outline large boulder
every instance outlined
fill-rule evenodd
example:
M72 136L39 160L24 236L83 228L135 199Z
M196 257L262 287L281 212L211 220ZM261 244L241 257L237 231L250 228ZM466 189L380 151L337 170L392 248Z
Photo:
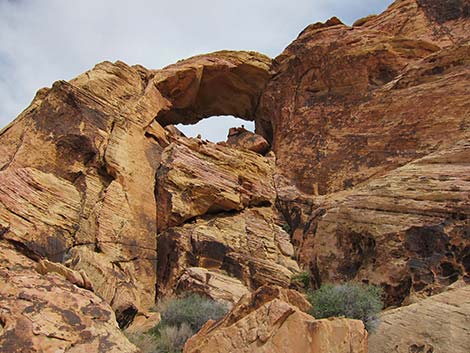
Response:
M295 291L277 288L263 287L254 293L246 295L220 322L209 321L196 335L189 339L184 348L184 353L227 353L231 352L250 353L282 353L287 352L326 353L367 353L367 334L361 321L345 319L332 319L316 320L311 316L301 311L298 305L305 310L304 299Z

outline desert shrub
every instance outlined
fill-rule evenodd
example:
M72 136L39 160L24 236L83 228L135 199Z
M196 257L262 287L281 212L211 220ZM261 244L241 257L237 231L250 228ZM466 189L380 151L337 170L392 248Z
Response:
M310 274L308 271L305 271L294 274L291 278L291 285L297 288L298 288L306 290L309 288L310 284Z
M184 324L187 324L193 332L197 332L209 319L218 320L226 314L228 310L226 306L216 301L194 294L190 294L179 298L167 300L159 304L159 309L162 319L160 325L165 326L174 326L179 327Z
M225 305L210 299L195 294L191 294L178 298L169 298L158 303L155 308L161 315L161 322L148 332L144 333L133 333L127 335L130 341L140 348L143 353L181 353L183 349L185 342L199 330L209 319L218 320L225 315L228 309Z
M383 292L381 288L375 286L352 283L338 285L326 284L319 289L309 294L308 298L312 305L312 309L311 314L316 318L339 317L343 316L349 318L362 320L366 328L369 332L373 332L379 323L377 314L382 310L383 306L382 296Z
M179 326L162 326L159 328L159 332L155 353L180 353L182 350L186 341L195 333L188 324L184 323Z

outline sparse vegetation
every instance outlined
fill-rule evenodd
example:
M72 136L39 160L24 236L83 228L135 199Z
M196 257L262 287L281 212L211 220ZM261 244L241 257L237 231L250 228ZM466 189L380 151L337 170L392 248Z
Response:
M218 320L224 316L228 309L225 305L210 299L194 294L190 294L177 298L169 298L162 301L157 305L156 309L161 315L161 322L147 333L128 335L128 338L145 353L180 353L186 341L193 335L209 320Z
M310 286L310 274L308 271L304 271L293 275L291 278L291 284L295 289L304 290L308 290Z
M184 324L187 324L195 333L210 319L217 320L223 317L227 311L227 307L219 302L194 294L191 294L180 298L167 300L159 304L158 308L162 318L161 325L168 326L175 326L179 327Z
M362 320L366 328L369 332L373 332L377 327L379 323L377 314L382 310L383 306L382 296L383 292L381 288L375 286L352 283L340 284L342 285L325 284L319 289L309 294L309 300L313 306L311 314L316 318L339 317L343 317Z

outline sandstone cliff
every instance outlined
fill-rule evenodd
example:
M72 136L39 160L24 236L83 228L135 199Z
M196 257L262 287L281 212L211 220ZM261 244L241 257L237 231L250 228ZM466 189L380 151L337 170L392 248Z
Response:
M39 90L31 105L0 133L0 280L5 284L0 287L0 346L4 352L80 351L137 352L120 331L146 316L157 298L187 291L201 293L234 307L220 323L209 323L187 343L186 352L230 351L233 347L245 352L285 351L287 346L314 352L328 352L327 347L338 346L337 352L366 352L366 334L360 323L343 319L316 320L303 312L295 293L287 290L295 273L309 270L314 289L327 282L359 281L384 287L387 306L412 305L383 313L384 326L371 339L373 352L384 342L385 352L414 350L425 352L441 350L439 330L407 330L405 339L402 327L417 326L416 311L460 328L455 351L465 351L469 336L459 315L468 318L470 267L470 42L470 5L468 1L398 0L382 14L365 18L348 27L336 18L309 26L274 61L259 53L225 51L197 56L158 70L107 61L70 81ZM183 136L173 124L189 124L214 115L233 115L256 122L256 134L240 128L230 130L227 142L217 144ZM463 288L439 295L458 284Z

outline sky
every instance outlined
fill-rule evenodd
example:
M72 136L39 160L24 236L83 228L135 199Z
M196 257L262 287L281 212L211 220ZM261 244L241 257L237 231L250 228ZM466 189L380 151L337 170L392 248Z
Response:
M81 0L77 1L57 0L0 0L0 129L16 117L31 101L39 87L50 87L55 80L69 80L104 60L114 61L121 60L131 65L139 64L152 69L161 68L178 60L195 55L224 49L241 50L255 50L272 57L277 56L307 25L336 16L348 24L367 15L382 12L392 0L207 0ZM238 121L220 118L201 122L205 125L203 137L212 140L224 140L228 129ZM185 127L185 133L193 136L201 132L202 126ZM250 123L242 122L249 128Z

